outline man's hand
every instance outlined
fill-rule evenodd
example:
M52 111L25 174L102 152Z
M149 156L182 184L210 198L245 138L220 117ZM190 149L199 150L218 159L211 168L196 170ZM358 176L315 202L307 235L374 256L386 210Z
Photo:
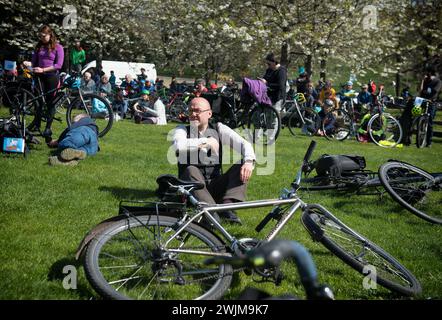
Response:
M240 173L240 180L244 183L246 183L250 178L252 174L254 167L254 166L253 162L249 161L247 161L242 165Z
M265 84L267 84L267 81L265 79L258 77L257 79L261 81Z
M208 139L207 137L207 142L198 146L200 150L201 149L205 148L208 152L209 149L217 155L219 154L219 145L218 141L214 138L213 137L209 137Z
M51 148L57 148L58 146L58 140L52 140L46 144Z
M218 141L214 138L213 137L209 137L207 140L207 143L212 152L214 152L217 156L219 153L219 145Z

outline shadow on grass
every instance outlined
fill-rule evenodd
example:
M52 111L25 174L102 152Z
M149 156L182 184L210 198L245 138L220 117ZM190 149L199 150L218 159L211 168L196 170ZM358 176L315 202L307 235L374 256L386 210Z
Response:
M156 199L156 195L155 190L139 189L128 188L124 188L116 186L109 187L107 186L100 186L97 190L104 192L108 192L112 194L116 199L121 200L146 200L150 198L155 197Z
M55 262L50 268L47 277L48 281L52 281L63 282L65 278L72 274L72 269L62 270L67 266L73 266L77 271L77 275L81 266L81 262L76 260L73 256L68 258L63 258ZM77 282L77 286L75 290L75 294L77 294L80 298L89 299L95 297L95 293L93 292L86 286ZM68 278L66 283L70 284L71 283Z

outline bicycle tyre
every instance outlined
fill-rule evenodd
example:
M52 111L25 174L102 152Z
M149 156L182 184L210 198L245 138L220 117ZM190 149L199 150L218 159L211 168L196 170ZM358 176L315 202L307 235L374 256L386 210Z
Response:
M422 148L426 146L427 144L427 136L429 120L427 115L420 116L417 122L416 139L416 144L417 148Z
M257 104L253 109L250 114L248 118L248 122L247 126L250 137L254 144L258 143L262 143L264 145L270 145L276 142L281 128L281 120L279 114L275 108L271 106ZM276 124L276 129L274 128Z
M297 110L294 110L289 117L287 121L287 125L289 129L290 132L294 137L298 135L295 130L295 128L302 128L303 126L302 120L300 118Z
M42 114L39 120L39 117L37 117L37 113L43 113L42 107L39 99L35 99L35 95L30 91L26 89L22 88L18 88L15 92L10 101L12 102L10 112L15 115L17 107L19 109L20 119L20 126L26 126L26 129L40 129L40 124L42 120L46 121ZM26 125L27 117L33 117L29 125ZM26 110L23 109L25 106ZM32 100L32 102L28 102Z
M382 184L391 197L403 207L419 217L429 222L437 224L442 224L442 215L440 207L441 198L441 194L431 188L436 178L431 174L415 166L405 163L392 161L383 164L379 169L379 177Z
M92 93L89 93L76 97L68 107L66 114L66 118L69 128L71 125L75 117L76 116L82 113L88 114L91 118L95 120L99 130L98 136L101 137L105 136L110 130L113 124L114 117L113 116L113 110L109 102L104 98L98 95ZM100 107L105 109L95 109L93 105L97 100L100 105Z
M186 260L189 256L183 254L167 252L163 255L159 245L154 242L159 240L149 239L149 235L153 237L158 234L164 235L173 228L178 220L174 217L151 215L144 215L117 221L109 225L88 244L85 255L84 266L86 276L95 290L104 298L127 300L140 293L141 288L136 288L144 278L151 278L146 288L140 294L149 294L148 299L219 299L230 286L232 278L232 269L230 265L223 264L215 267L213 273L219 276L212 284L204 282L200 291L199 286L191 283L182 284L174 282L180 277L167 274L169 266L167 258L173 255L180 256L176 261L182 266L183 276L186 271L185 266L191 268L197 258L201 258L202 272L208 272L207 267L202 262L208 256L196 255L191 255L192 261ZM208 252L225 252L225 247L217 237L202 227L191 223L182 234L184 238L191 242L196 240L199 244L205 244ZM125 259L133 265L126 265L118 260L116 266L106 260L114 256L120 260ZM186 276L193 277L198 274L198 270L189 270ZM129 270L125 272L120 268L139 268L134 274ZM116 281L110 281L118 272L123 278ZM156 251L161 253L160 260L155 260L154 255ZM173 240L170 245L176 245L180 249L179 241ZM140 279L135 285L133 282L135 273ZM114 288L123 281L124 288ZM135 257L120 256L121 252ZM154 288L146 292L153 281ZM142 276L150 271L154 275ZM160 269L154 270L157 262ZM160 268L161 260L166 261ZM153 227L153 231L148 229Z
M376 282L392 291L408 296L418 295L421 291L421 285L414 275L403 266L394 258L380 247L358 234L343 223L329 212L322 206L314 204L306 207L301 217L301 221L314 240L319 241L329 250L344 262L362 274L366 274L365 268L374 266L376 271ZM352 247L348 246L355 243L356 250Z
M381 119L379 112L371 117L369 121L367 126L367 130L372 141L379 146L384 147L390 148L394 147L401 142L403 133L403 131L399 121L392 116L388 114L383 114ZM382 141L386 141L389 143L382 143ZM379 132L382 131L381 135L378 135Z
M321 128L327 140L333 140L342 141L348 138L351 132L352 132L353 122L350 116L346 110L336 109L326 114L321 124ZM325 130L328 123L326 123L326 119L330 119L331 117L335 118L335 123L332 129Z

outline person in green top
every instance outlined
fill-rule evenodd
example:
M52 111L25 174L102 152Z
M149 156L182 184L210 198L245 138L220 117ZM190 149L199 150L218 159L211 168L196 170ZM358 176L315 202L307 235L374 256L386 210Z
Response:
M84 49L82 49L80 41L76 41L75 46L71 52L71 56L70 57L71 61L72 71L81 72L82 66L82 65L86 60L85 52Z

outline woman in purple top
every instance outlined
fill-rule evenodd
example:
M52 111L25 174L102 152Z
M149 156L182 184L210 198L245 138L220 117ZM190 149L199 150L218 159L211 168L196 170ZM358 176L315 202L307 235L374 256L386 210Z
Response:
M47 92L56 88L59 86L59 72L63 65L64 57L64 51L62 46L58 43L54 32L49 26L45 25L39 29L39 39L32 57L32 68L35 75L40 81L43 92ZM56 92L53 92L45 96L48 113L46 116L47 120L46 127L42 134L45 138L46 141L52 141L51 137L52 133L51 128L55 112L55 108L53 102ZM33 122L30 126L31 130L39 131L41 122L42 110L38 110L35 118ZM29 66L31 63L27 62L25 65Z

